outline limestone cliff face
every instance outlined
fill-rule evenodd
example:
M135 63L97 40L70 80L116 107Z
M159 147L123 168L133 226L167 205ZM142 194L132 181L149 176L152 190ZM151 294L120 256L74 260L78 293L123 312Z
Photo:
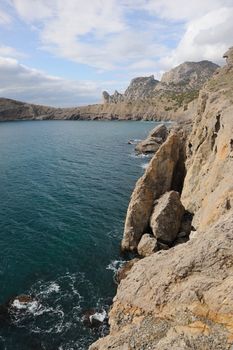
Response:
M184 207L194 214L192 231L188 242L174 246L170 249L157 251L153 248L151 255L135 262L127 277L122 280L118 288L110 314L110 334L92 345L89 350L150 350L192 350L197 349L214 350L231 350L233 343L233 203L233 179L232 175L233 167L233 67L232 62L233 48L227 54L227 66L219 70L214 76L204 87L200 94L198 105L198 109L192 131L187 140L187 156L186 165L187 171L181 197Z
M178 161L179 157L180 142L179 137L176 133L172 133L156 153L145 172L145 174L138 181L132 195L128 209L125 223L124 236L122 243L122 250L135 250L143 234L147 232L151 215L154 207L155 200L157 199L167 191L170 191L172 182L174 170Z
M229 211L233 206L233 135L233 66L228 59L228 65L217 72L211 80L206 84L201 92L198 103L198 113L190 136L187 145L187 152L188 158L187 162L188 172L184 183L184 187L182 195L182 200L186 208L195 214L193 225L199 230L204 230L217 220L220 216ZM230 58L233 52L233 48L229 53Z

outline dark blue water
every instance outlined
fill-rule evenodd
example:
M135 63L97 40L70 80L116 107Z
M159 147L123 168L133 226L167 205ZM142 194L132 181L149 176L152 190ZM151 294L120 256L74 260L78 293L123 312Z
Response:
M13 350L56 350L87 349L89 344L106 331L104 327L98 330L90 329L83 324L82 317L85 310L91 308L107 309L115 292L116 287L113 281L113 269L114 261L121 260L119 249L124 220L130 195L136 181L143 172L143 167L148 159L134 157L134 146L127 144L128 139L142 139L155 124L148 122L106 122L45 121L41 122L16 122L0 124L0 304L15 295L25 294L34 296L36 301L27 311L12 314L10 322L0 321L0 349Z

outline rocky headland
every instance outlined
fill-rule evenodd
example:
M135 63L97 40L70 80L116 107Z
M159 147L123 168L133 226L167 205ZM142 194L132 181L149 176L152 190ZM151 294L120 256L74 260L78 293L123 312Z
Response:
M149 152L155 152L144 174L138 181L131 197L126 217L122 246L122 250L136 252L140 257L126 264L126 269L121 268L118 287L109 316L110 334L91 345L89 350L171 350L213 350L231 350L233 342L233 160L233 47L223 55L227 61L226 66L217 70L209 81L205 83L199 94L196 113L193 117L193 123L184 123L166 131L164 126L157 128L150 133L148 140L138 146L138 151L147 153L146 143L150 145ZM174 69L172 73L164 76L164 84L179 77ZM151 88L156 89L160 83L151 81ZM193 86L192 79L188 85Z
M26 103L4 98L0 98L0 121L15 120L109 120L190 120L195 113L197 105L197 99L199 91L203 85L214 73L219 66L209 61L202 61L200 62L186 62L171 70L163 75L161 81L155 80L154 76L146 77L139 77L132 80L129 86L123 94L116 91L113 95L109 95L105 90L103 93L103 103L85 106L69 108L56 108Z

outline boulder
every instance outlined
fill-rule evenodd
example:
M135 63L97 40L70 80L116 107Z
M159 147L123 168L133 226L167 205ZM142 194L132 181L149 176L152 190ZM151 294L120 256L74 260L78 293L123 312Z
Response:
M165 141L168 135L168 131L166 126L163 124L156 126L149 134L150 137L157 138L161 138L163 142L164 141Z
M157 152L161 144L161 141L160 143L156 141L153 137L148 137L148 138L138 143L135 147L135 151L138 153L145 153L143 154L153 153Z
M135 150L138 153L145 153L143 154L153 153L157 152L160 146L166 139L168 134L168 130L164 124L161 124L156 127L151 131L146 139L140 142L136 145Z
M170 190L173 178L173 173L179 158L180 138L178 133L171 133L165 142L161 146L151 160L143 176L137 182L131 198L127 212L124 231L124 234L121 246L123 251L128 250L136 250L138 244L143 234L146 233L149 226L150 218L154 205L154 201L160 197L161 195Z
M137 248L139 255L144 257L148 256L152 254L158 250L157 243L157 239L149 234L144 234L141 239L139 243Z
M150 223L151 228L154 235L157 239L168 244L173 242L176 238L180 228L181 222L182 217L184 213L184 208L181 202L179 192L171 191L164 194L157 202L154 208L153 212L151 216Z

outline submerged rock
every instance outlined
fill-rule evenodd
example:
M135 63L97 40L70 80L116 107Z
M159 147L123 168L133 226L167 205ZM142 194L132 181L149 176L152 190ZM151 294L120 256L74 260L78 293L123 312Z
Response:
M153 213L152 213L150 221L150 225L153 233L156 239L168 244L173 242L176 238L180 228L181 222L182 217L184 213L184 208L180 200L180 196L178 192L172 191L164 194L157 202L154 207Z
M107 322L108 316L106 311L104 310L103 310L90 309L85 311L82 317L82 321L86 327L93 328L98 328L102 326L104 322Z
M139 255L144 257L148 256L152 254L158 250L157 241L157 239L149 234L144 234L141 239L139 243L137 248Z

